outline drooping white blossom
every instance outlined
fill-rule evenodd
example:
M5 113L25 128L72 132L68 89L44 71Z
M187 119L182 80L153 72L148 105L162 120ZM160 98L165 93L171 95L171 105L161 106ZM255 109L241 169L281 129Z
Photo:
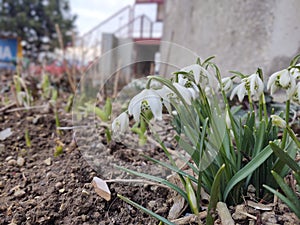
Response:
M170 113L172 109L171 108L171 98L172 98L174 93L173 92L173 91L169 89L169 88L164 85L162 88L155 90L157 94L161 97L162 101L162 102L167 109L169 113Z
M193 73L194 78L195 82L196 85L200 85L202 88L207 86L208 85L212 88L217 81L215 76L214 76L207 70L198 64L194 64L189 66L188 66L181 69L180 71L183 71L189 73L192 71Z
M117 118L115 118L112 124L112 130L114 134L121 134L125 133L129 126L129 120L128 116L126 112L121 113Z
M296 78L292 75L288 69L285 69L274 73L271 75L267 84L267 89L270 90L271 95L273 95L277 90L281 89L286 90L286 95L287 93L286 99L291 99L292 96L295 91L296 85Z
M277 115L271 115L272 123L273 125L281 128L286 128L286 124L287 125L285 120L284 120L280 117Z
M132 114L134 118L137 122L140 120L140 116L142 108L143 107L149 108L147 107L149 107L155 119L160 120L162 119L162 104L160 95L154 90L152 89L144 89L144 90L132 98L129 104L128 108L128 112L131 116Z
M251 96L256 96L254 97L259 98L262 94L264 90L264 84L263 82L257 73L255 73L244 79L247 79L246 82L249 82L250 88L250 92Z
M295 77L296 80L300 80L300 69L298 68L294 68L296 67L290 69L290 71L291 75ZM300 67L300 63L298 64L297 64L294 66Z
M240 84L236 87L233 90L230 97L231 101L233 99L234 95L237 95L240 102L242 101L245 95L250 95L251 97L255 97L257 100L262 94L264 89L264 85L263 82L257 73L256 73L242 79L241 84Z
M242 82L242 83L235 87L232 91L230 98L231 101L235 95L237 95L240 102L242 102L244 98L244 97L247 93L246 87L245 86L245 82Z
M231 90L233 86L233 82L231 78L229 77L224 77L226 78L222 78L221 83L222 87L225 92L227 92L231 91Z

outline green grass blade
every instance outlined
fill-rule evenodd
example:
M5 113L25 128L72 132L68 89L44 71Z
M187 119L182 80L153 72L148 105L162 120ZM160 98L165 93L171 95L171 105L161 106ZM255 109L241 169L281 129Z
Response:
M278 146L275 143L271 142L270 145L276 156L291 168L294 172L300 171L300 166L283 150Z
M130 174L141 177L154 181L159 183L164 184L177 192L188 201L187 195L182 189L170 182L162 178L161 178L154 176L148 174L142 173L135 171L119 166L115 165L116 168L124 171Z
M272 153L273 153L271 148L272 147L268 146L265 148L255 157L245 166L236 173L228 183L224 191L224 199L225 201L229 193L235 185L244 179L252 173L269 158Z
M277 196L287 205L288 205L289 208L296 214L299 219L300 217L300 209L295 206L289 199L282 194L270 187L266 185L263 185L264 189L265 188L272 193Z
M282 190L286 196L299 210L300 212L300 202L297 196L287 184L285 183L283 178L278 175L275 171L271 171L272 174Z
M188 174L181 170L177 167L171 165L167 163L163 162L159 160L157 160L146 155L141 155L144 157L149 160L162 166L166 168L171 170L172 171L181 175L187 177L194 182L197 182L197 179L194 177Z
M176 225L176 224L171 222L165 218L157 214L138 204L123 196L119 194L117 194L118 197L129 204L137 208L147 214L168 225Z
M216 174L215 178L213 182L210 194L210 200L207 211L208 212L206 220L206 224L211 225L215 224L214 223L214 220L210 212L211 212L211 210L216 208L217 203L219 200L220 194L220 190L221 176L225 168L225 164L223 164L220 168Z

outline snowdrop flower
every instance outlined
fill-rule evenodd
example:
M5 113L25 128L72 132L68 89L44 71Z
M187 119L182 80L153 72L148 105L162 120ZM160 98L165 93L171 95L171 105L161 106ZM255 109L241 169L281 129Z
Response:
M187 88L183 86L178 83L173 83L174 86L181 95L188 105L191 105L191 102L193 98L193 95L191 91Z
M295 77L296 81L298 79L300 79L300 69L298 68L292 68L291 67L290 72L293 77ZM294 66L300 67L300 63L298 64L297 64Z
M155 119L160 120L162 119L162 105L161 98L158 93L154 90L150 89L144 89L144 90L131 99L131 100L128 107L128 113L133 116L136 121L139 122L140 116L143 107L143 110L150 108Z
M286 128L286 124L287 125L285 120L284 120L280 117L276 115L271 115L272 123L273 125L281 128Z
M194 76L194 81L195 79L196 84L198 84L200 80L200 75L202 67L198 64L195 64L188 66L181 69L180 71L181 71L189 73L192 71Z
M115 118L112 124L112 129L113 133L117 134L121 134L125 133L129 126L129 120L128 116L126 112L121 113L117 118Z
M297 103L300 104L300 81L296 86L295 90L292 96L292 100Z
M287 99L291 99L296 87L296 80L294 76L292 76L290 72L286 69L276 72L270 76L267 86L267 89L270 90L271 95L275 93L278 89L285 89L287 94Z
M264 85L263 82L257 73L253 74L246 78L244 79L247 79L246 82L249 82L250 87L250 91L251 95L253 95L258 98L259 97L262 95L264 89Z
M189 100L190 99L196 99L199 95L199 91L197 85L193 82L184 77L182 74L179 74L178 77L178 82L173 83L173 84L180 93L183 91L184 92L188 91L190 96ZM183 88L177 86L179 85L183 87ZM182 94L186 96L186 94L184 93ZM190 102L190 100L187 101ZM174 85L175 84L177 85Z
M256 73L242 79L242 83L233 89L230 98L232 100L235 94L236 96L236 93L240 102L243 100L244 96L249 94L250 92L250 96L254 96L255 98L259 98L262 94L264 89L264 85L263 82L257 73Z
M238 85L238 86L234 88L231 94L230 99L231 100L233 99L234 95L237 95L240 102L243 102L241 101L245 98L244 97L247 93L246 87L245 86L245 82L242 82L242 83Z
M210 86L214 86L213 85L216 80L213 79L215 78L212 74L211 75L209 71L202 67L198 64L194 64L189 66L188 66L181 69L180 71L181 71L185 72L190 73L192 70L195 82L196 85L200 84L202 86L209 84Z
M221 81L221 84L224 91L227 92L231 91L231 90L233 86L233 82L231 78L229 77L225 77L227 78L223 78Z
M170 99L173 95L173 91L168 88L169 87L164 86L160 89L155 90L157 94L161 97L162 101L162 102L167 109L169 113L171 112L171 108Z

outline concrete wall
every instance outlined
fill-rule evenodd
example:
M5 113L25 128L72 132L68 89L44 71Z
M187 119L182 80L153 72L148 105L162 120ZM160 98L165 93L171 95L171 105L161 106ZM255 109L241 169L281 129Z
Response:
M291 58L300 52L300 0L166 0L164 24L163 41L170 41L183 46L191 50L203 58L215 55L217 64L219 65L224 76L228 75L228 70L237 70L246 74L255 72L257 67L262 67L265 73L269 75L271 73L287 66ZM192 64L195 61L190 61L191 56L186 57L181 53L177 53L175 48L168 47L161 45L162 61L167 61L173 63L177 63L179 66ZM168 72L173 71L169 67Z

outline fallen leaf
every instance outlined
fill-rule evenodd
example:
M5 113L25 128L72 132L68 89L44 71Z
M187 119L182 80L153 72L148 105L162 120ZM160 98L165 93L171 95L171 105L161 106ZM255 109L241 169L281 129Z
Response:
M111 198L111 193L105 181L97 177L94 177L92 183L92 184L94 187L96 192L99 196L103 198L107 201L109 201Z
M270 211L274 208L273 207L269 205L265 205L261 203L257 203L252 201L247 201L247 205L255 209L260 210L266 211Z

